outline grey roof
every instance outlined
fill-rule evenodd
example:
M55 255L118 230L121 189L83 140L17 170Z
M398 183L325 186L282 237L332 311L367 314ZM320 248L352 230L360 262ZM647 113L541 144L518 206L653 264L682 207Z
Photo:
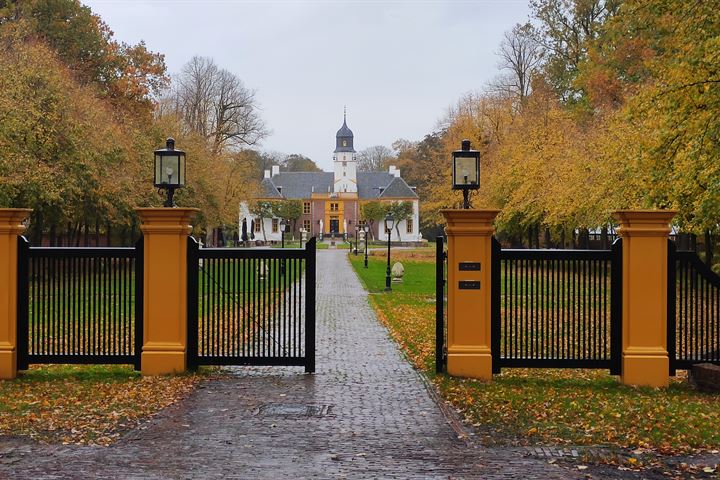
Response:
M259 196L262 198L282 198L282 196L277 189L273 183L271 179L266 178L261 181L261 188L262 194Z
M331 172L282 172L270 178L275 187L281 187L281 193L284 198L297 199L303 199L310 198L312 193L326 193L332 190L335 175Z
M385 189L380 196L380 198L418 198L417 194L411 189L403 179L399 177L395 177Z
M333 172L282 172L269 179L264 179L262 183L265 194L263 198L309 199L313 193L327 193L333 190L334 176ZM386 172L357 172L358 186L358 197L361 199L417 198L417 194L411 189L403 179Z

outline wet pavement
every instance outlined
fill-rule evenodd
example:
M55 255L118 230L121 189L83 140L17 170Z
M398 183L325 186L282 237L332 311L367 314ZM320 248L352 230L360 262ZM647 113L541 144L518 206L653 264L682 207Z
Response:
M588 470L577 470L577 462L557 461L531 454L524 448L485 448L459 437L458 421L445 408L441 408L420 375L411 367L375 317L366 296L342 249L318 251L317 332L317 374L305 375L301 368L235 368L230 375L205 382L185 400L168 408L141 427L125 434L118 442L108 447L36 444L27 439L0 437L0 478L64 479L75 478L117 478L162 479L208 478L242 479L331 478L369 479L373 478L466 479L526 478L553 479L587 478Z

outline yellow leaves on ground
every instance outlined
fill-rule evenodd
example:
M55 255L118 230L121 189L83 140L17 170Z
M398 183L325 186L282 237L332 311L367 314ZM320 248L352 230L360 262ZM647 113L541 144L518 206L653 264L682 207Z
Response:
M129 429L188 394L201 378L196 375L142 377L127 366L64 366L54 365L34 367L17 379L0 383L0 435L26 435L41 441L83 444L108 445L118 438L122 431Z
M668 389L635 388L623 386L605 370L519 369L504 369L491 383L434 375L435 321L434 297L423 294L394 292L370 295L370 301L378 316L413 364L433 380L444 399L451 402L466 422L476 428L479 436L486 443L523 444L607 445L654 451L667 454L717 448L720 444L718 396L700 393L694 390L683 375L673 379ZM353 264L361 277L370 275L359 262Z

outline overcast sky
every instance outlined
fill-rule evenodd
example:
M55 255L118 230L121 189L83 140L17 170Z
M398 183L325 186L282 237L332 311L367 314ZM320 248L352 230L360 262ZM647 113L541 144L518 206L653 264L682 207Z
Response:
M218 65L238 75L248 87L256 90L263 117L272 133L262 144L264 150L303 154L313 159L324 169L331 169L335 133L342 124L343 105L347 105L349 127L354 131L356 151L377 144L389 146L397 139L419 140L434 130L447 108L466 92L478 89L497 74L497 49L503 33L528 18L527 0L407 1L344 1L149 0L82 0L110 26L118 40L133 44L143 39L152 51L163 53L170 73L175 73L195 54L214 58Z

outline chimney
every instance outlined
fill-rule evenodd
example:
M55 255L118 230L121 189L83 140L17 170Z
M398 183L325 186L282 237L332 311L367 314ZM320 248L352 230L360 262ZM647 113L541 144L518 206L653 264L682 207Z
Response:
M264 179L269 179L270 177L270 175L271 171L269 170L264 170Z
M272 176L278 175L279 173L279 165L273 165L272 168Z
M394 175L394 176L399 178L400 176L400 170L398 169L393 165L389 166L389 174Z

